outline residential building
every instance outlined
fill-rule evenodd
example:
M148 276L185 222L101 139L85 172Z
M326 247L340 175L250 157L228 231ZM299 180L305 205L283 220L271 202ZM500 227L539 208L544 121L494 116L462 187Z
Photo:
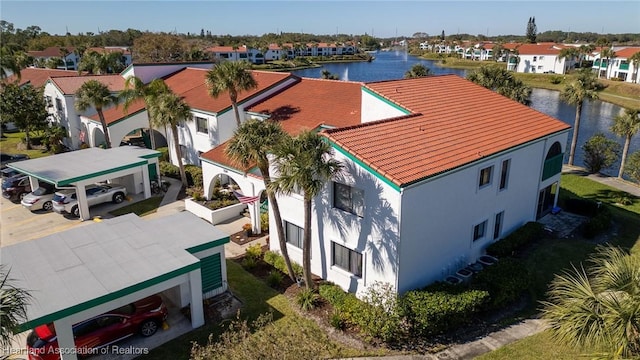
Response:
M540 43L538 44L522 44L516 47L518 54L517 62L515 64L515 72L526 73L550 73L565 74L569 69L573 68L579 59L567 59L559 57L561 50L566 47L560 44L550 43Z
M20 71L20 79L14 73L2 82L8 83L17 82L21 86L29 84L34 87L40 87L44 86L47 80L54 77L77 77L79 72L72 70L64 70L41 68L25 68Z
M34 60L38 62L43 63L52 58L57 58L61 59L63 64L59 65L57 69L73 70L77 70L77 66L80 60L80 54L78 54L75 47L67 46L59 47L61 46L52 46L40 51L28 51L27 53L34 58Z
M640 67L640 63L635 63L629 59L635 54L640 52L640 47L619 47L614 48L615 56L611 59L602 59L600 52L597 52L593 64L593 68L596 72L600 72L599 76L602 76L608 79L619 79L617 80L633 83L640 83L640 79L638 77L638 70Z
M556 203L562 162L570 126L453 75L359 84L304 79L267 100L250 108L250 115L280 121L286 131L294 135L302 129L318 129L332 146L335 158L344 164L344 171L313 200L311 265L313 273L337 284L346 290L360 294L376 281L388 282L400 293L440 280L477 259L488 245L524 224L548 213ZM238 169L224 157L224 144L202 155L205 195L210 195L216 176L228 176L236 180L245 194L255 196L265 190L257 169ZM300 194L279 197L289 255L298 263L302 262L303 201ZM308 91L330 87L341 88L339 95L328 98ZM278 235L272 231L270 246L276 252L279 248ZM251 215L260 214L255 204ZM275 226L272 215L270 229Z

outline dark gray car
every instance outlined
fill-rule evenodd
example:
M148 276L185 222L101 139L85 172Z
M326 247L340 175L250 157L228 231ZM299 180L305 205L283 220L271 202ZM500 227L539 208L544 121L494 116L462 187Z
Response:
M0 161L1 159L0 165L1 163L0 168L4 169L8 163L29 159L29 156L25 154L10 154L0 153Z

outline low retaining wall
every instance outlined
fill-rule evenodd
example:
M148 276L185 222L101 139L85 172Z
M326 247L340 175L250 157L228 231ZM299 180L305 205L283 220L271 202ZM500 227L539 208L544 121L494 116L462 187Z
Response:
M185 209L195 215L204 219L214 225L238 217L247 208L246 204L239 203L215 210L212 210L191 199L185 199Z

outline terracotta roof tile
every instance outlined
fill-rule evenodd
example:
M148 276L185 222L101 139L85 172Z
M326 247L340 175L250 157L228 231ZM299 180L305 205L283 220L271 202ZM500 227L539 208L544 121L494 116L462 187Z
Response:
M322 125L333 127L341 127L359 124L361 117L361 89L362 83L356 82L301 78L300 82L284 90L278 94L258 104L254 105L248 110L259 113L271 115L271 119L281 122L283 129L289 133L294 135L306 129L315 129Z
M118 92L123 90L125 81L123 77L119 75L91 75L87 76L63 77L51 78L51 80L63 93L68 95L75 94L78 89L86 82L90 80L96 80L106 85L111 92Z
M50 77L78 77L78 71L68 70L47 69L39 68L25 68L20 71L20 78L19 85L24 85L28 83L35 87L39 87L43 86ZM12 82L18 80L16 75L12 75L4 81L8 82Z
M543 44L524 44L520 45L517 49L520 55L555 55L559 54L561 50L565 46L558 44L547 43Z
M222 52L235 53L233 52L241 53L245 53L247 52L247 48L245 46L241 46L236 49L235 49L231 46L216 46L205 49L208 52L217 52L224 53Z
M497 94L454 75L446 75L404 80L368 83L367 88L412 109L416 114L395 119L368 123L344 129L327 130L322 134L400 187L420 180L506 150L518 145L570 128L567 124Z
M65 49L70 53L72 53L75 49L75 47L53 46L40 51L28 51L28 54L35 57L60 57L62 56L60 50L61 49Z
M628 59L631 57L636 53L640 52L640 47L628 47L623 49L616 51L616 58L621 58Z

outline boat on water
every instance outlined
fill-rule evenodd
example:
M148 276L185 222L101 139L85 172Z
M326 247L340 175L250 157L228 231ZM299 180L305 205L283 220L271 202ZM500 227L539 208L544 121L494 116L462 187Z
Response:
M377 54L378 52L378 50L366 50L365 53L372 54Z

